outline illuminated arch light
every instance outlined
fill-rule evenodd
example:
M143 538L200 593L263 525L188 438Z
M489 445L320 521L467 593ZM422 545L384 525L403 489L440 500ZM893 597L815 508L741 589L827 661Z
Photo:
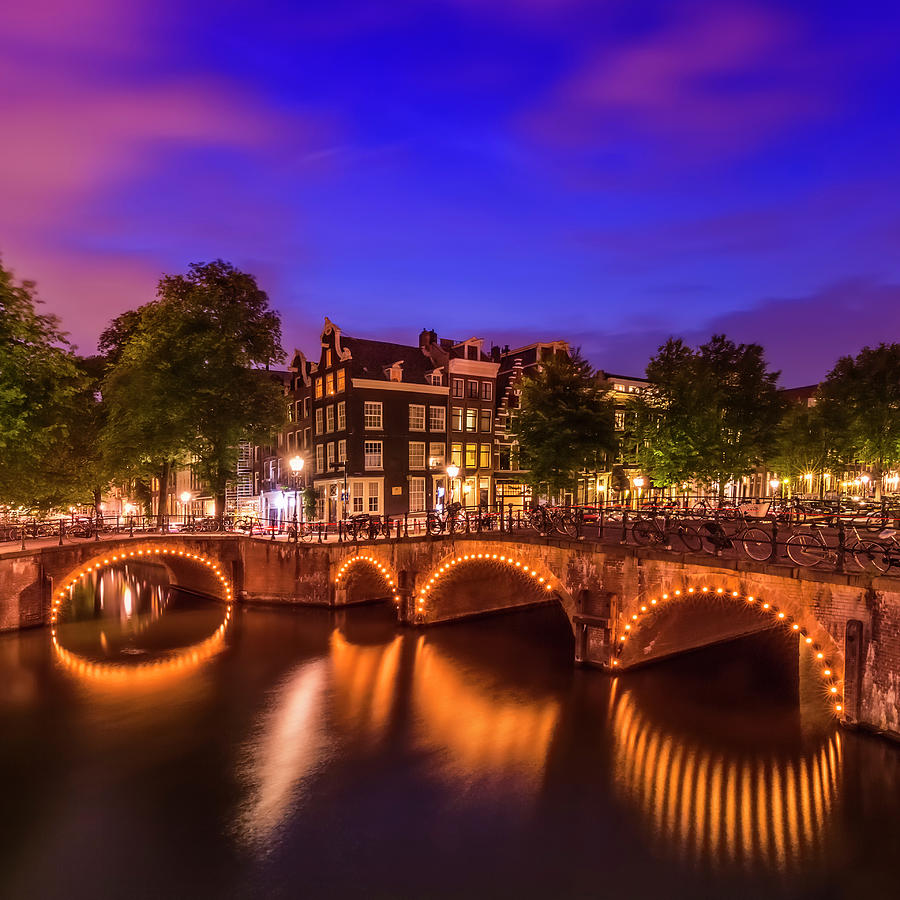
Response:
M767 602L761 602L758 607L771 614L777 622L784 625L794 632L798 632L806 644L815 654L814 659L818 667L830 700L837 700L833 707L834 713L839 714L843 711L843 685L838 681L822 647L816 643L803 627L790 616ZM636 613L631 616L631 621L625 624L624 633L620 635L616 645L615 656L620 657L626 641L632 632L638 628L642 617L649 611L646 603L640 606L640 613ZM660 599L650 599L650 607L657 606L669 599L669 595L664 593ZM758 599L750 594L742 598L749 604L757 603ZM713 592L717 595L725 595L726 589L717 587ZM728 591L728 595L736 599L741 599L738 591ZM699 591L705 594L710 593L710 587L704 586ZM691 586L686 593L694 595L695 589ZM620 660L613 658L612 665L617 666ZM681 589L674 592L676 598L682 594Z
M512 569L517 569L534 580L537 585L542 586L548 592L554 590L551 581L541 575L527 564L510 556L494 554L481 553L477 554L461 554L439 564L431 574L424 586L420 590L416 599L417 612L424 615L427 592L437 586L436 582L444 575L448 573L452 567L464 562L480 560L495 562Z
M359 554L351 557L343 563L335 577L335 584L339 585L342 579L353 565L361 562L367 562L377 568L384 577L392 591L392 597L395 602L399 602L398 589L394 579L389 569L373 556L363 554Z
M118 561L119 557L115 555L110 558L106 558L100 563L89 564L75 574L68 576L68 580L54 598L51 605L50 616L51 626L56 626L58 619L59 609L72 587L76 584L77 580L102 568L102 565L109 565ZM201 555L193 554L188 554L189 557L211 569L213 574L218 578L225 592L226 599L229 603L234 599L230 581L222 574L218 563ZM172 555L184 556L184 551L166 548L159 549L152 550L153 554ZM138 549L137 555L142 557L146 551ZM136 551L130 551L128 556L134 556ZM146 552L149 556L151 552L148 548ZM125 560L124 552L120 558Z

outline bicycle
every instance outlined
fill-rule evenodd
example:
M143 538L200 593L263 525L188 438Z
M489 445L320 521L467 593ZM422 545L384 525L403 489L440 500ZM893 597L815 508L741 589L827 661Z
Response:
M772 543L770 535L761 527L757 525L749 526L745 524L733 533L729 534L720 523L708 519L700 525L698 530L701 538L702 548L707 553L716 554L726 549L739 549L751 559L762 562L768 560L772 555Z
M864 570L871 568L881 574L885 573L894 566L900 566L900 544L896 537L896 530L883 530L879 536L880 540L862 540L854 548L853 552L856 563Z
M304 522L298 522L295 526L292 522L288 527L287 531L288 539L308 543L312 541L314 535L317 531L317 526Z
M660 522L660 516L652 516L638 519L632 527L632 536L637 544L646 546L652 543L670 545L672 536L676 536L688 552L698 552L702 546L701 537L696 528L678 521L667 530Z
M432 511L427 514L426 519L426 532L432 535L436 536L446 531L450 534L454 534L458 530L462 530L460 512L463 509L460 503L456 502L449 505L443 515Z
M823 534L824 525L814 524L806 528L813 529L795 533L788 538L785 545L788 557L797 565L804 568L815 568L830 563L836 566L840 558L841 548L829 545ZM850 555L861 568L866 568L859 560L866 557L866 552L863 548L863 544L876 542L864 542L860 540L857 528L851 528L852 538L850 542L845 541L843 550L845 557Z

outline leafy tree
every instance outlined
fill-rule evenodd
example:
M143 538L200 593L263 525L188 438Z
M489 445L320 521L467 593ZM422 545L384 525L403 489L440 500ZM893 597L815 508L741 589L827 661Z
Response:
M864 347L856 357L847 356L840 358L821 386L819 391L821 412L837 438L836 449L846 457L854 457L871 467L876 490L876 497L880 497L882 476L886 469L900 465L900 344L881 344L874 348Z
M72 400L83 390L84 380L72 351L55 316L39 313L32 282L16 283L11 272L0 266L0 503L46 509L66 501L73 491L65 467L60 465L60 456L76 426L71 417Z
M282 360L280 321L253 277L220 260L190 266L186 275L166 276L160 281L156 300L116 319L101 338L101 345L114 361L103 390L111 411L105 441L116 459L129 462L138 477L152 471L160 480L159 514L162 519L168 480L173 466L191 461L200 475L213 489L219 516L224 510L225 486L235 472L240 439L265 440L285 419L286 407L282 387L257 367Z
M810 407L804 404L793 404L787 408L777 429L774 447L768 462L770 468L791 478L794 484L800 482L808 472L822 473L839 467L841 461L838 448L842 442L834 430L833 424L819 405ZM824 479L820 483L824 490Z
M769 372L764 360L762 347L756 344L736 344L722 335L715 335L695 351L678 339L669 339L647 365L647 375L652 385L648 391L631 402L637 457L656 484L669 485L695 479L707 484L717 483L722 494L726 483L746 475L769 453L774 442L782 406L776 387L779 372Z
M523 382L520 407L512 419L511 430L519 444L519 459L521 467L528 471L527 481L538 490L545 486L551 496L574 486L582 471L597 472L604 466L605 460L615 451L614 411L604 389L599 384L590 365L576 352L572 355L558 354L542 364L536 372L527 374Z

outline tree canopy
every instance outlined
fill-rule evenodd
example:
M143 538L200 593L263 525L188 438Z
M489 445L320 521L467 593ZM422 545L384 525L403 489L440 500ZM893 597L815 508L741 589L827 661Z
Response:
M524 378L519 408L512 419L511 431L518 440L520 466L528 471L528 482L538 489L545 487L552 496L574 485L581 472L600 472L606 459L615 450L614 411L603 387L599 385L591 367L577 351L572 355L558 353Z
M726 483L749 473L767 455L773 445L782 407L776 388L778 373L767 370L762 347L756 344L736 344L722 335L715 335L695 351L679 339L671 339L661 346L646 368L651 387L632 402L635 449L641 465L657 485L670 485L695 479L708 484L716 483L722 492Z
M61 463L62 454L79 426L72 401L83 391L86 382L56 317L39 312L32 281L17 283L11 272L0 266L0 503L43 509L71 501L73 488Z
M874 348L864 347L856 357L847 356L841 357L818 390L822 416L829 424L839 451L846 458L854 457L872 468L876 489L880 491L881 477L886 468L900 466L900 344L881 344Z
M282 387L258 367L283 360L279 315L269 308L267 295L257 285L253 277L218 259L212 263L191 265L186 275L165 276L159 283L156 300L115 319L101 338L101 346L113 361L104 384L104 394L109 410L105 444L123 467L131 466L138 475L151 472L160 478L162 492L172 465L191 460L216 497L218 514L223 512L226 481L234 475L240 439L265 439L284 421L286 409Z

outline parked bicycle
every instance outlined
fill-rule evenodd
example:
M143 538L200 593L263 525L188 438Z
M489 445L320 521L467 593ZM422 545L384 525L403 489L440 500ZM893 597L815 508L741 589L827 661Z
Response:
M724 550L733 549L739 550L755 561L767 561L772 555L772 536L758 524L750 525L743 524L731 533L719 522L712 520L705 520L698 528L703 550L714 555Z
M833 545L828 542L824 533L827 526L823 524L812 524L793 534L787 539L785 546L788 557L797 565L806 568L816 568L829 565L836 567L843 553L843 559L852 558L862 569L867 567L860 561L866 559L868 554L877 555L878 549L867 550L863 545L875 542L862 542L856 528L849 529L845 534L843 551L839 545Z
M669 545L673 543L672 539L676 538L688 552L696 552L700 550L702 545L701 537L696 528L681 521L670 522L667 530L665 517L653 515L641 518L636 521L632 527L632 537L638 545L661 544Z
M465 528L465 519L460 516L462 505L456 502L448 505L442 513L431 511L426 515L426 529L428 533L435 536L445 533L453 534Z

